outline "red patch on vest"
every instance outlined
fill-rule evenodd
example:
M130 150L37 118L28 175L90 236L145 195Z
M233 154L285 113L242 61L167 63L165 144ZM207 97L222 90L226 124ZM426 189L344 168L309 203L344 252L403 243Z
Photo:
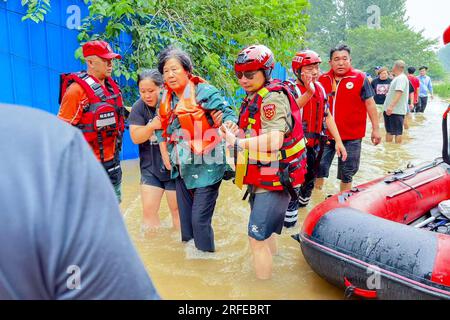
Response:
M268 120L272 120L276 114L276 106L273 104L269 104L264 106L263 107L263 111L264 117Z

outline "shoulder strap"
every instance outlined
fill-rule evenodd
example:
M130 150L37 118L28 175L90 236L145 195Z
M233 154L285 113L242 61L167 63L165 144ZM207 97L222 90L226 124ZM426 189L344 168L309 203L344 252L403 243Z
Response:
M90 102L95 103L108 100L100 83L96 82L90 75L85 72L80 72L78 73L74 73L69 76L69 81L75 82L79 84L85 91L87 95Z
M106 80L108 84L112 87L114 95L112 97L108 97L109 99L114 98L115 98L121 95L121 90L116 81L110 77L109 76Z

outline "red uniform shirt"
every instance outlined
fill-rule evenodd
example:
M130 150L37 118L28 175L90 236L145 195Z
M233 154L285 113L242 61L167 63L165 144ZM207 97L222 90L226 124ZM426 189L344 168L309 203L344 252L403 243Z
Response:
M319 81L323 86L327 94L330 107L330 111L334 118L342 140L353 140L362 139L365 135L367 118L366 99L373 97L373 90L367 80L365 74L360 71L352 68L338 83L336 81L332 70L320 76ZM331 137L331 134L327 134Z

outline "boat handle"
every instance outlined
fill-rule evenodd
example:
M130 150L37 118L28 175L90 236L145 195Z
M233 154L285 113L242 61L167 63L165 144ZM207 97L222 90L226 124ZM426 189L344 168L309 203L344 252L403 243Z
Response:
M369 299L373 299L377 298L377 291L375 290L367 290L355 287L347 278L348 277L344 277L345 292L345 296L347 299L354 295L365 298Z

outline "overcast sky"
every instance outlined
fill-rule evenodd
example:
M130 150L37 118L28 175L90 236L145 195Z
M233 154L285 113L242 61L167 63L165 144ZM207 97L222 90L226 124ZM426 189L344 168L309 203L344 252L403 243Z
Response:
M450 0L406 0L407 14L410 18L408 23L417 31L424 29L424 35L428 38L439 38L441 45L442 43L442 35L444 31L450 24Z

